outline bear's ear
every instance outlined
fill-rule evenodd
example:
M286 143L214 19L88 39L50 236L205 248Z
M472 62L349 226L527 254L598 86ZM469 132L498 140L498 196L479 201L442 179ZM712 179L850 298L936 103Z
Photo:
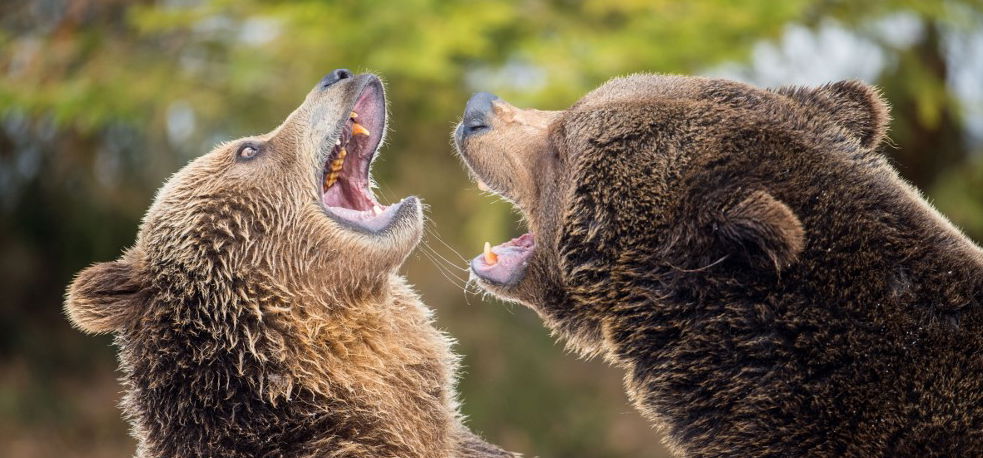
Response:
M86 268L78 274L68 289L64 310L72 323L85 332L96 334L113 332L121 329L135 320L142 306L142 296L143 286L131 263L124 259L116 261L99 263Z
M870 149L876 147L885 137L890 120L889 107L877 89L859 81L847 80L821 86L817 88L807 88L785 87L775 91L829 116L833 122L853 134L864 148Z
M785 204L763 191L755 191L744 199L723 211L721 219L718 223L718 233L725 244L736 245L749 257L753 264L759 264L763 261L774 266L778 272L795 261L804 248L804 230L800 221L793 211Z

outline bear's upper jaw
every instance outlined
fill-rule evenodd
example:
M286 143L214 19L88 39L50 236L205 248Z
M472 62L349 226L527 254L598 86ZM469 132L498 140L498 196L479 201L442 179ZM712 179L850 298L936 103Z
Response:
M472 259L470 265L474 274L482 280L498 286L513 286L521 280L535 247L535 238L530 232L493 247L486 243L484 253Z
M331 153L326 159L322 173L322 202L328 213L350 228L373 233L388 227L396 215L399 205L383 206L377 201L370 188L370 166L380 145L385 128L386 120L385 98L380 85L373 82L365 85L351 109L349 116L337 136Z

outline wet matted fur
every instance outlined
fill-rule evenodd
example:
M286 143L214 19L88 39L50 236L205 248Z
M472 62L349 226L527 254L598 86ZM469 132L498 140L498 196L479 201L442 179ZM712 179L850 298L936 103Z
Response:
M665 432L666 442L679 454L695 456L975 456L983 453L983 252L905 182L876 149L884 140L889 108L874 89L859 82L841 82L820 87L765 90L726 80L675 76L637 75L611 80L565 111L522 110L496 99L484 119L470 111L455 136L460 153L479 181L517 204L535 237L533 249L526 242L499 245L498 264L512 256L529 256L503 266L477 257L471 266L482 286L499 296L524 303L538 312L550 329L583 355L599 355L625 370L626 389L637 408Z
M143 220L136 242L119 260L95 264L80 273L68 291L65 310L74 324L86 332L115 334L125 391L122 407L138 443L138 456L312 456L371 457L512 456L472 434L461 422L454 387L457 358L451 351L449 338L434 328L430 311L396 271L419 241L422 230L421 205L413 196L389 207L395 212L388 226L376 232L356 229L329 215L319 192L328 152L340 142L341 130L363 91L373 89L382 97L382 86L374 76L344 74L346 79L312 89L305 102L271 133L229 142L190 163L166 182ZM384 103L372 128L384 134ZM363 160L366 175L371 156Z

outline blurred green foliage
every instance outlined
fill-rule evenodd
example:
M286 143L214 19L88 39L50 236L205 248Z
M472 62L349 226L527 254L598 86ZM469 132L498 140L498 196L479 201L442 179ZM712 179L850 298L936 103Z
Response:
M292 110L324 73L339 67L377 72L386 80L392 116L388 144L374 170L384 202L415 193L429 203L429 236L405 270L446 329L459 339L466 366L460 385L471 426L507 448L545 457L663 456L657 432L627 404L618 371L565 354L529 310L464 294L465 258L478 251L484 240L500 241L520 231L509 206L472 188L450 147L449 133L471 91L492 90L520 106L562 108L611 76L633 72L707 73L724 64L744 65L755 60L762 43L780 42L791 24L815 31L832 23L875 45L886 62L872 77L894 106L893 146L885 149L905 176L924 189L939 207L979 241L983 235L983 175L979 142L968 127L983 110L961 97L952 72L954 41L981 33L980 1L712 0L663 0L361 1L103 0L39 0L0 3L0 408L0 440L11 456L127 456L134 450L114 404L118 396L110 339L86 337L71 329L61 315L61 296L73 273L92 262L113 259L133 240L138 221L160 183L188 160L223 140L270 130ZM900 30L871 27L901 13L919 31L899 43Z

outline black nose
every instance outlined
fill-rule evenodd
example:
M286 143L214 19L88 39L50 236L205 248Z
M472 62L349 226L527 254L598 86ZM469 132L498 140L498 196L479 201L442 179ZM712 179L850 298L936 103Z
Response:
M319 84L320 89L324 89L344 79L351 78L353 74L350 70L346 69L336 69L324 77Z
M490 127L487 118L492 109L493 102L499 98L492 94L485 92L478 92L473 95L466 104L464 115L460 126L458 130L458 136L463 138L489 129Z

